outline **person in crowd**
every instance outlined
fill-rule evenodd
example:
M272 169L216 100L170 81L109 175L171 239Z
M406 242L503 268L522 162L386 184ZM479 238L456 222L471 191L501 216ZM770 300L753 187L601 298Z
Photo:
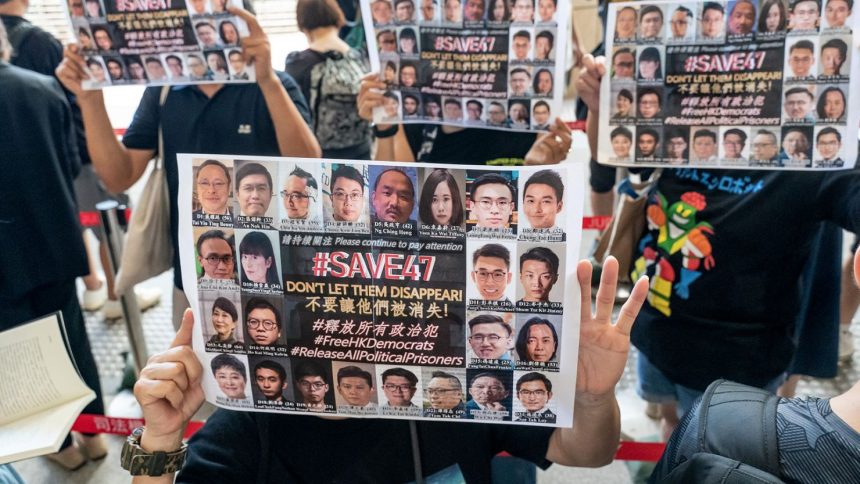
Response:
M241 281L261 284L276 285L280 283L280 276L275 259L275 255L269 238L264 232L254 231L246 234L242 239L239 246L239 251L241 258Z
M461 227L464 221L463 203L461 197L461 190L456 180L448 170L439 168L432 171L427 177L422 188L419 204L419 218L422 224Z
M659 39L662 35L664 18L662 9L656 5L645 5L640 9L639 16L639 39L647 41Z
M233 246L233 236L228 237L221 229L213 229L205 232L198 238L196 246L198 263L202 269L199 281L218 280L224 280L235 281L236 276L235 269L235 260Z
M352 407L372 409L376 407L376 403L371 401L372 396L375 391L372 376L369 372L357 366L351 365L339 369L336 376L337 386L337 390L347 405Z
M550 294L559 277L559 258L553 251L545 247L533 247L520 256L520 281L523 288L523 297L520 301L538 303L548 303Z
M213 375L221 391L228 400L247 400L246 391L247 380L245 364L236 357L228 354L219 354L212 359L210 364Z
M331 194L332 217L334 221L356 222L361 217L364 198L364 178L359 171L351 166L342 164L332 172L330 188Z
M789 29L793 31L810 31L817 30L820 16L820 9L819 0L793 0L790 4L791 12L789 16Z
M382 222L409 223L415 224L415 220L409 220L415 204L415 192L412 180L403 170L395 168L383 170L376 178L371 195L371 204L374 210L374 219Z
M761 4L760 13L757 30L760 33L774 33L783 31L786 29L788 21L785 5L782 0L766 0Z
M248 334L253 343L260 346L272 346L278 344L281 340L281 330L282 326L281 311L277 308L268 300L260 297L253 297L247 301L245 306L244 317L247 328Z
M734 35L738 36L745 35L752 33L756 17L756 8L752 0L735 0L729 13L727 29L729 35Z
M721 3L713 2L707 2L703 4L699 32L700 38L706 40L723 38L724 33L724 18L725 12L724 7Z
M530 226L534 229L545 229L552 230L556 228L556 218L563 209L564 203L564 185L559 174L555 171L547 169L538 171L532 174L526 182L523 194L523 209Z
M482 314L473 318L469 322L469 334L468 339L473 353L476 358L491 360L499 360L503 362L511 362L510 350L512 343L512 326L496 314Z
M496 373L488 372L483 372L474 376L471 381L468 392L471 397L464 406L466 419L485 418L493 413L505 415L508 411L504 404L504 400L509 396L509 391L506 389L504 381Z
M525 324L519 329L519 333L515 345L519 361L532 362L546 362L555 361L557 355L559 342L558 335L554 325L547 319L535 316L527 320Z
M417 407L412 401L417 389L418 377L412 372L403 368L389 368L383 372L381 376L383 389L387 402L381 406L386 407L403 407L417 409Z
M210 343L229 345L234 345L239 343L236 337L235 331L238 321L238 312L234 304L228 299L224 297L217 297L213 303L211 314L212 328L215 332L208 341Z
M543 374L536 372L530 372L521 376L516 383L516 388L517 396L525 412L516 416L515 420L522 422L535 422L554 423L556 419L555 413L550 410L549 403L552 397L552 382Z
M303 404L305 408L311 412L324 412L327 407L327 400L329 396L330 385L328 381L328 376L320 364L315 361L309 360L304 360L295 365L293 375L295 387L298 389L299 395L298 403Z
M852 14L853 6L853 0L827 0L825 4L825 17L827 21L827 27L834 29L843 28L848 17Z
M263 397L267 403L275 403L282 404L286 402L285 393L288 387L288 382L286 370L280 363L270 360L263 360L254 365L254 378L259 392Z

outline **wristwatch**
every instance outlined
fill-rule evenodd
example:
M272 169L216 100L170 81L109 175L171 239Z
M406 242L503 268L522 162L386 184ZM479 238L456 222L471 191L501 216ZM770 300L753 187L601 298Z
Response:
M142 435L145 427L137 427L130 434L123 446L121 454L121 467L134 476L144 476L157 477L167 473L172 473L178 471L184 465L187 448L187 444L183 443L178 450L171 452L158 451L150 453L141 448L140 444Z

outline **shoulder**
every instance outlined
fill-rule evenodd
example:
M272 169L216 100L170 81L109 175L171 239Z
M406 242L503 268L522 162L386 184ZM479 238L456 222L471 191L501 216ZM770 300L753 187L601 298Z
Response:
M65 97L57 81L52 77L12 65L0 62L0 74L4 84L9 90L4 95L10 92L14 89L16 93L39 95L45 95L58 100L65 100Z
M284 87L289 91L291 89L298 89L297 83L293 77L289 74L283 71L275 70L275 73L281 82Z

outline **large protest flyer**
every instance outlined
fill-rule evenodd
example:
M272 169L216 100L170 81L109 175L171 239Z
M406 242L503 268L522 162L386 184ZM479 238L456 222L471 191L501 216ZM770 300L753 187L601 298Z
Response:
M249 33L244 20L227 12L227 6L242 7L242 0L66 0L74 35L85 59L90 79L83 82L84 89L97 89L113 85L145 84L149 85L202 83L252 82L256 76L253 67L245 64L239 41Z
M689 166L794 170L848 169L854 166L857 155L857 134L860 112L847 109L860 86L860 71L853 34L858 28L858 16L853 15L851 0L733 0L714 2L641 1L609 4L606 44L607 72L601 87L601 99L605 100L600 115L599 162L622 166Z
M204 388L208 401L228 409L282 413L312 413L356 417L444 419L569 427L572 423L579 331L579 288L575 273L581 229L583 191L580 164L518 168L211 155L180 155L179 230L183 283L195 315L194 348L205 369Z
M569 2L564 0L361 0L361 4L372 68L388 84L382 106L374 110L374 123L437 123L461 126L516 130L546 130L561 110L565 75L565 58L568 42Z

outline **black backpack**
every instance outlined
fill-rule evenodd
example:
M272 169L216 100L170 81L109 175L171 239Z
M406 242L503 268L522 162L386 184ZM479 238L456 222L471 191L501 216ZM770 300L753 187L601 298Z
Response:
M674 432L660 461L649 479L649 483L726 483L784 483L779 477L778 443L776 417L779 397L764 390L724 380L717 380L710 385L701 398L701 403L687 414Z
M37 27L27 20L19 21L13 28L7 30L7 37L12 48L12 52L10 60L10 63L13 64L17 56L20 47L31 33L36 31Z
M366 71L360 54L353 49L343 54L336 51L324 52L325 60L317 64L312 68L310 76L310 97L309 101L314 113L314 124L313 129L322 149L342 149L368 142L370 133L369 123L359 117L356 101L362 76Z

